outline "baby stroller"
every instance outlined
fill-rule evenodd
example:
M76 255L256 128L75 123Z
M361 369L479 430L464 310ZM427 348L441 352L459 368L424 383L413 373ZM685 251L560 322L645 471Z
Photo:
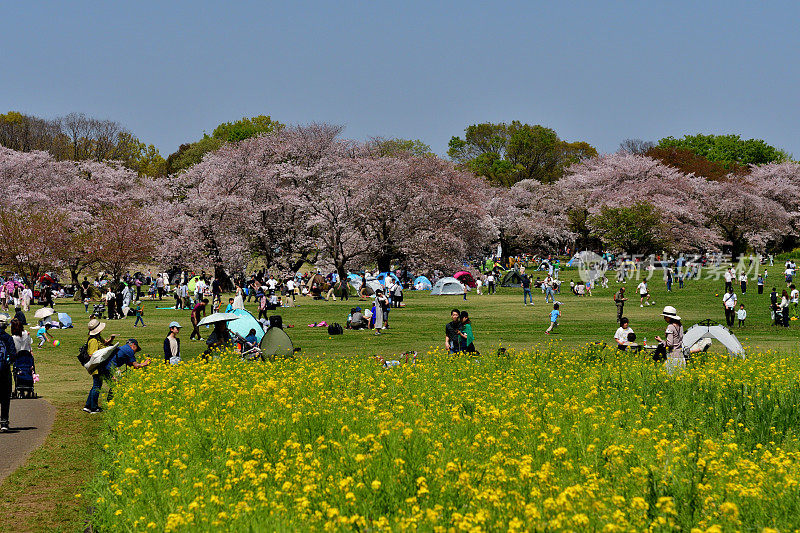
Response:
M23 351L18 353L17 357L14 363L14 368L13 372L15 385L15 389L12 395L15 398L36 398L38 397L34 390L34 384L35 364L34 359L31 353L27 351Z
M93 307L93 316L97 317L98 319L102 319L105 312L105 305L103 304L95 304Z

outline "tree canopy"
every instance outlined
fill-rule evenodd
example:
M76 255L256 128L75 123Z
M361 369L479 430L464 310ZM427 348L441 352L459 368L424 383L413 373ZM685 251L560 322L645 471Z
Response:
M760 139L741 139L739 135L708 135L699 134L695 135L687 135L678 139L671 137L662 138L658 143L659 148L684 148L711 161L722 163L727 168L732 168L735 164L746 165L758 165L783 162L789 160L789 154L782 150L772 146Z
M251 138L261 134L279 131L285 127L281 122L273 121L269 115L260 115L253 117L244 117L237 121L221 123L213 130L212 135L204 134L202 138L195 142L182 144L179 149L168 157L166 162L167 172L169 174L185 170L201 161L206 153L218 150L225 142L237 142Z
M493 183L509 186L521 180L532 179L545 183L553 183L562 176L566 167L583 159L597 155L597 150L586 142L567 142L559 138L555 130L539 125L531 125L515 121L508 123L484 123L468 126L465 130L465 137L452 137L449 143L448 156L464 168L486 178Z

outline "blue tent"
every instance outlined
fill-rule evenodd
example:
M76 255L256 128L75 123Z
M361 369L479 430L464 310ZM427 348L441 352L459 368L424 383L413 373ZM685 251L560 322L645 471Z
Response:
M419 283L422 285L422 290L431 290L433 286L431 282L427 277L423 276L417 276L413 281L413 287L416 289Z
M264 335L264 331L260 323L256 320L254 316L246 310L242 309L235 309L232 312L240 317L239 319L233 320L228 323L228 329L232 332L237 334L244 338L249 334L250 329L255 329L256 333L256 338L259 343Z
M399 279L394 273L390 272L386 272L384 273L380 273L376 278L381 284L385 286L386 285L385 280L386 276L389 275L394 279L396 283L400 283Z

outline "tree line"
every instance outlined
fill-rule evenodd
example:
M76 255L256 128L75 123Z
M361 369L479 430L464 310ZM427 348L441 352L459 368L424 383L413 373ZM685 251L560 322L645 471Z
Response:
M553 251L563 247L608 248L631 253L728 249L733 252L783 250L796 246L800 228L800 167L784 152L758 140L702 135L652 142L625 140L616 154L599 155L588 143L563 141L552 129L520 123L472 125L450 142L449 161L434 155L428 146L417 140L376 138L363 142L343 139L339 127L323 124L287 126L264 115L222 124L195 142L186 143L166 159L141 157L152 150L130 149L135 138L125 128L71 115L50 122L9 113L0 117L0 177L9 185L9 201L0 211L0 237L8 244L0 254L0 263L35 277L43 270L65 268L75 282L87 269L102 268L117 276L132 264L151 259L172 267L199 268L211 264L219 278L243 271L254 259L276 270L295 270L305 261L344 272L368 266L385 270L398 265L424 270L457 268L464 260L477 259L500 244L506 254Z

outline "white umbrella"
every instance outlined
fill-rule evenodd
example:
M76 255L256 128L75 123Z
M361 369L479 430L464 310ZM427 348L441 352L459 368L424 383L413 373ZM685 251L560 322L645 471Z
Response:
M41 308L35 312L34 317L38 319L43 319L49 317L54 314L54 310L53 309L48 307L43 307L45 308Z
M221 322L226 322L239 319L241 316L231 313L214 313L202 319L198 324L198 326L207 325L214 323Z

